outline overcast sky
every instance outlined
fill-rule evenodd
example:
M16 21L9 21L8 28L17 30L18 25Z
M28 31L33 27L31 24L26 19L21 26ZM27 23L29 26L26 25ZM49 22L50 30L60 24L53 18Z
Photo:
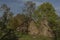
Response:
M0 6L3 4L7 4L11 9L12 12L16 14L17 13L21 12L22 10L21 9L23 8L23 4L27 1L31 1L35 2L37 6L43 3L44 2L49 2L54 6L56 11L59 16L60 14L60 0L0 0ZM0 17L2 15L1 11L0 13Z

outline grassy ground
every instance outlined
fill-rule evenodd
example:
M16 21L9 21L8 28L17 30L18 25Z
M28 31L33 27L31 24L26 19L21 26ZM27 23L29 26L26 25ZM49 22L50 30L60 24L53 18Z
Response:
M35 36L37 37L29 35L28 35L24 35L20 37L19 40L50 40L52 39L47 37L41 36Z

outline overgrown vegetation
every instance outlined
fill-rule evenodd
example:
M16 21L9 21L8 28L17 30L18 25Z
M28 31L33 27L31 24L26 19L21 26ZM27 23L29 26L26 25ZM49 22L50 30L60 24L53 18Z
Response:
M25 5L26 9L23 9L23 14L18 14L14 16L12 12L10 12L10 8L5 4L2 5L0 10L2 10L4 14L3 14L1 18L0 16L0 40L60 40L60 17L57 16L59 15L57 15L55 10L53 6L53 5L48 2L42 4L37 7L37 10L36 8L35 4L36 6L36 4L30 1L28 1ZM37 26L40 26L41 20L45 20L45 18L48 22L49 27L52 29L52 30L54 34L54 38L50 38L42 36L38 36L37 34L36 38L34 35L34 37L28 34L29 30L28 32L28 26L32 19L33 20L34 20ZM23 28L22 29L22 27L23 27Z

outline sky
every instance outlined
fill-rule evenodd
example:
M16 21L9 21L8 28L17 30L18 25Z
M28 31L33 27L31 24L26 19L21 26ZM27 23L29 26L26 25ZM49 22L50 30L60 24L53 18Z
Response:
M7 4L8 6L9 8L10 6L11 11L15 14L22 12L22 10L24 6L23 6L25 2L30 1L32 1L36 3L36 6L40 5L44 2L50 2L54 7L56 11L57 15L59 15L60 17L60 0L0 0L0 6L3 4ZM0 13L0 17L2 15L1 11Z

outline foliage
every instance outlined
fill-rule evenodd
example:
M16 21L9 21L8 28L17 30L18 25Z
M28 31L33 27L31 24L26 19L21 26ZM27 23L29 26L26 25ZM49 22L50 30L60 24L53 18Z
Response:
M42 5L38 7L38 11L39 9L42 16L43 17L45 17L46 16L48 21L54 23L57 17L54 7L49 3L47 2L48 3L43 3Z
M3 15L1 20L0 21L0 29L1 33L0 31L1 37L0 35L0 40L18 40L15 38L17 38L14 32L14 30L13 30L9 28L8 29L9 25L8 25L10 18L11 20L12 15L9 13L11 13L9 7L8 9L7 5L3 4L1 7L3 11L4 14Z
M38 7L36 11L35 9L35 15L38 20L37 19L37 24L40 25L41 20L42 20L46 19L48 22L48 24L53 31L53 32L55 35L55 40L58 38L56 38L57 36L57 27L60 28L58 26L59 22L58 24L59 20L57 23L57 19L58 17L54 8L53 5L48 2L47 2L45 3L44 3L39 6Z
M0 40L18 40L17 35L19 37L20 40L51 40L50 38L47 37L44 37L44 36L36 36L36 38L33 38L33 36L30 35L25 35L21 33L20 31L19 32L16 30L17 28L20 27L19 31L21 28L23 26L24 28L23 31L25 31L24 29L25 29L25 26L27 28L27 31L28 31L28 25L29 25L29 23L31 21L31 19L34 20L36 22L37 26L40 26L40 24L42 20L45 20L46 19L48 22L48 24L55 34L55 37L59 40L60 39L60 36L59 36L60 34L59 34L60 32L59 31L60 31L60 18L59 19L57 19L58 18L58 15L56 13L55 9L54 9L53 5L48 2L42 4L40 6L37 7L37 10L35 5L35 3L32 2L32 1L29 1L25 4L25 9L23 11L24 14L18 14L15 17L12 12L10 12L10 8L7 5L4 4L1 6L1 9L3 11L4 14L3 15L2 17L0 17ZM22 24L23 24L23 25ZM22 25L22 26L21 25ZM56 39L55 40L56 40Z

